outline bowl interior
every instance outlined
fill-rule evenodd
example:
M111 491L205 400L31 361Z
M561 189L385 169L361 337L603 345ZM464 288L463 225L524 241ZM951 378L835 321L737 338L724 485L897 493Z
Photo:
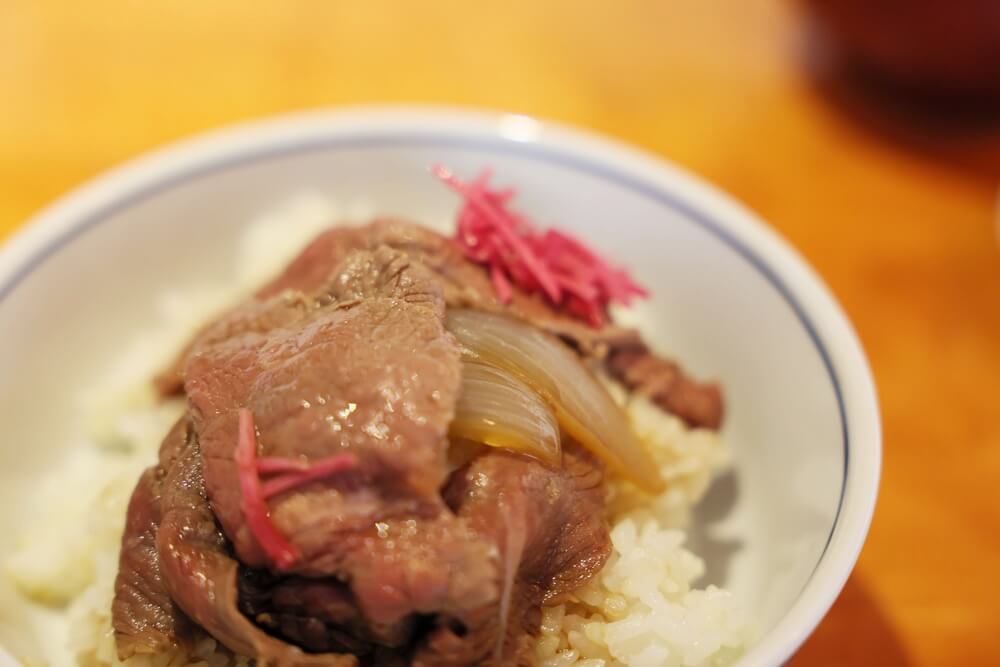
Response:
M164 179L80 221L16 282L0 286L0 419L6 434L0 453L0 554L7 554L27 515L18 499L30 497L39 477L76 447L84 410L80 388L106 386L109 367L127 366L144 373L170 352L135 346L138 339L155 340L163 315L159 296L167 289L182 293L234 284L239 238L249 220L304 191L327 195L359 223L370 213L404 216L440 229L449 229L457 201L428 175L427 165L438 161L467 176L491 166L498 182L519 187L518 206L541 222L569 229L631 269L654 297L633 313L651 343L699 376L723 381L728 408L725 431L737 459L732 473L717 481L694 517L689 540L709 565L704 581L731 588L752 611L757 632L766 633L794 603L824 553L838 513L845 474L845 447L837 389L821 346L765 261L722 229L682 188L670 191L644 183L642 178L542 144L523 144L491 137L454 139L443 133L328 137L275 149L252 151ZM31 642L24 615L0 612L3 641ZM10 593L0 588L0 608Z

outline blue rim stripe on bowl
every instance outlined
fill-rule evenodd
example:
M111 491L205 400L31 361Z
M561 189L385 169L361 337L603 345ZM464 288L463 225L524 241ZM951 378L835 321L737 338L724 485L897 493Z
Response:
M776 289L802 325L821 358L835 394L840 419L844 454L842 482L836 515L818 564L826 553L840 520L847 485L850 448L847 415L841 386L829 352L813 323L788 287L767 262L711 217L686 202L679 196L622 171L553 148L527 143L516 143L503 139L478 139L418 134L380 132L375 135L314 139L276 146L268 146L244 151L175 173L158 181L149 183L122 199L94 211L79 224L40 248L0 288L0 304L37 268L66 245L106 219L166 190L204 175L254 163L333 148L367 149L406 146L465 148L501 154L511 154L565 167L612 182L665 206L708 231L742 257Z

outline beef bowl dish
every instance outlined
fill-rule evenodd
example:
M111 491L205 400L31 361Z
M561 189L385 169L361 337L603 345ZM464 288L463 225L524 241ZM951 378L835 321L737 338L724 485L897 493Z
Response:
M150 667L251 665L352 667L365 665L594 667L749 664L783 608L794 603L829 544L845 490L837 447L792 455L753 449L769 419L738 407L750 373L704 363L707 348L688 338L698 372L664 343L645 315L662 299L675 312L705 320L688 287L647 279L654 238L638 263L621 247L533 205L545 192L546 182L514 178L502 167L458 155L453 163L417 160L392 167L406 176L397 201L413 201L407 212L336 180L307 192L291 186L259 207L252 193L223 235L209 224L217 192L232 198L231 183L206 184L205 197L185 200L204 225L154 231L169 253L148 249L152 276L168 265L177 281L143 292L137 309L109 307L107 322L66 326L50 369L75 354L96 369L86 387L64 388L73 408L48 428L71 444L56 453L23 454L25 473L5 492L23 494L5 546L0 601L0 642L22 663ZM772 466L771 478L749 489L793 508L775 516L741 504L743 467ZM812 431L821 442L836 411L780 434L789 440ZM775 372L775 398L796 392L794 368ZM730 413L745 415L750 453L729 426ZM750 539L771 539L773 548L748 559L740 556ZM805 383L797 407L807 410L827 402ZM118 290L143 271L123 272L104 257ZM92 297L92 318L115 289ZM768 490L785 470L788 489ZM10 419L39 419L25 407Z

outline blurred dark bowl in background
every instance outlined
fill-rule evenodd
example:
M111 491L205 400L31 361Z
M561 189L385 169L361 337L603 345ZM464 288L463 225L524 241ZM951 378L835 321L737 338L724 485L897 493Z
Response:
M840 66L877 79L910 93L930 98L966 104L987 104L992 107L1000 104L1000 0L799 0L807 9L815 25L823 52Z

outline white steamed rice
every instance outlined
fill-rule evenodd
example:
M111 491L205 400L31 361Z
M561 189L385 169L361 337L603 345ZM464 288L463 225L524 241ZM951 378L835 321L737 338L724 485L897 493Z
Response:
M233 289L208 290L198 294L166 294L161 301L163 317L155 336L146 337L124 355L103 391L90 390L85 408L91 417L89 445L73 453L47 483L53 492L42 496L32 528L22 537L19 548L4 564L4 571L23 595L39 603L66 608L70 662L86 667L125 665L132 667L221 667L248 663L211 640L203 640L191 654L172 653L153 656L135 656L121 663L116 657L110 614L118 550L128 498L141 470L155 460L161 437L184 408L179 402L159 404L148 387L147 378L198 323L275 272L303 242L340 213L324 197L301 196L250 225L239 254ZM669 490L651 501L626 484L609 486L608 508L614 553L596 578L570 596L544 608L535 651L537 667L634 667L711 666L731 664L739 655L746 636L743 616L730 593L714 586L695 587L705 568L701 559L685 547L685 525L690 507L700 499L714 476L729 464L729 450L714 432L690 429L640 397L627 397L621 387L608 382L609 390L624 404L635 429L656 456ZM368 211L358 209L352 218L363 219Z

